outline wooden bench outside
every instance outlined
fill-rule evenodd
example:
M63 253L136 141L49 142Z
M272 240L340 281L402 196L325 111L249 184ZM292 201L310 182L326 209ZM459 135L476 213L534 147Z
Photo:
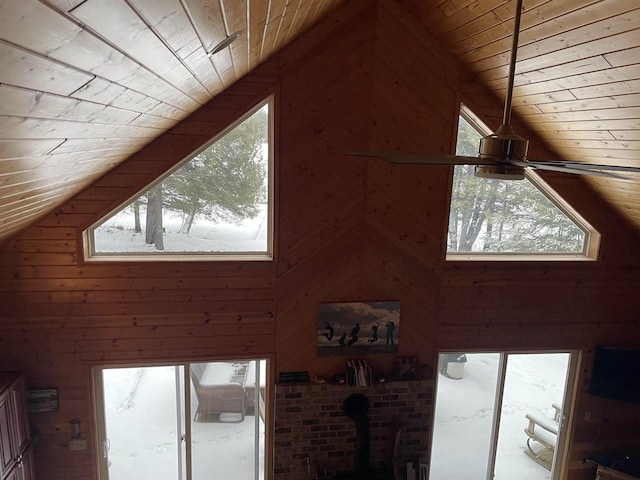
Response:
M527 436L527 449L525 452L528 456L548 470L551 470L552 464L557 442L558 429L561 419L561 409L559 405L554 403L552 406L554 410L554 418L551 419L544 416L531 413L527 413L525 416L529 423L524 430ZM535 449L531 444L532 440L536 442L542 447Z

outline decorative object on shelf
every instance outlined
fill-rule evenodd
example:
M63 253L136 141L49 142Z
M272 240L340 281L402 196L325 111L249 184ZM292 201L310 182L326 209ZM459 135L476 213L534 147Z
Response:
M34 388L26 390L27 405L29 413L33 413L54 412L59 410L59 403L58 388Z
M394 358L393 367L394 380L419 380L419 359L415 356L399 356Z
M348 386L369 386L373 384L374 377L372 368L370 366L365 360L356 359L354 360L347 360L346 365L347 375L346 375Z
M339 384L344 384L346 381L346 376L343 374L335 374L332 378L333 382Z
M310 381L309 371L288 371L286 372L279 372L279 381L282 383L305 383Z
M324 303L319 305L317 324L317 351L319 356L338 355L362 355L370 353L395 353L398 349L398 343L400 323L400 302L394 301L364 302Z

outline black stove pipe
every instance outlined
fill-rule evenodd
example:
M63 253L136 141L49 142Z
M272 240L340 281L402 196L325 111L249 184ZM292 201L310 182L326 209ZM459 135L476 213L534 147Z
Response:
M343 410L345 414L354 420L356 428L356 440L355 471L354 480L369 480L370 450L370 428L368 414L370 405L367 397L359 393L355 393L346 398L343 405Z

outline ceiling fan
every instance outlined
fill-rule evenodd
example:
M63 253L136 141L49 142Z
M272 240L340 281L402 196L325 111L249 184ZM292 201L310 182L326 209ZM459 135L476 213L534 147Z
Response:
M624 179L629 177L613 172L630 173L640 173L640 167L598 164L566 160L550 161L527 160L528 140L516 134L510 124L511 118L511 108L522 5L522 0L517 0L507 88L502 124L494 133L481 138L478 157L446 155L412 154L396 152L349 152L348 155L380 158L395 164L422 165L475 165L475 176L487 178L507 180L523 180L527 169L556 171L566 173Z

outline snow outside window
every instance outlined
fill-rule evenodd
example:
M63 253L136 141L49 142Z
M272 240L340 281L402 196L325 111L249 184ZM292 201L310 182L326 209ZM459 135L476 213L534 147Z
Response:
M89 260L229 260L268 260L272 259L273 199L272 163L273 151L272 147L273 125L272 98L269 98L181 163L169 173L85 231L85 257Z
M223 480L234 479L263 480L265 476L265 444L267 359L253 359L165 365L94 368L94 393L96 408L97 443L100 480L128 480L137 478L160 480Z
M512 352L452 352L439 354L434 416L429 471L429 480L463 479L468 480L556 480L564 477L566 466L565 461L580 353L567 351L526 353Z
M536 173L527 172L525 180L500 180L474 177L474 165L456 165L454 170L447 237L447 260L518 260L586 260L595 258L599 239L598 233L546 184ZM490 133L489 129L463 105L459 119L456 155L477 156L481 137Z

